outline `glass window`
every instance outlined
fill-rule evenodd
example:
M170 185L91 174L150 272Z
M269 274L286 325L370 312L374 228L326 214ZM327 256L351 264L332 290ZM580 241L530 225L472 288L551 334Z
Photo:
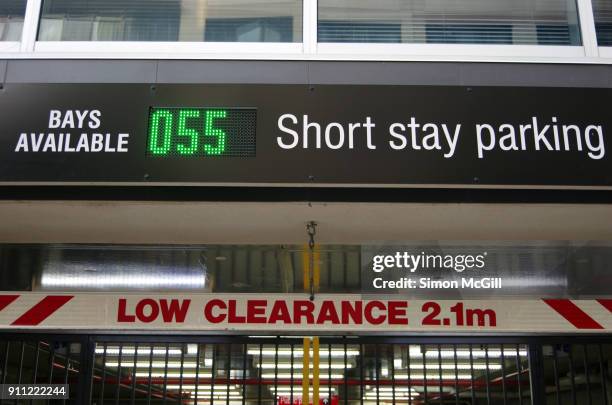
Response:
M328 20L324 21L319 21L318 32L319 42L337 42L341 43L356 42L377 43L375 42L397 43L401 42L401 24L397 23L392 23L360 22L341 20Z
M318 25L318 42L352 43L427 43L468 44L581 45L577 9L575 0L459 0L455 1L443 0L382 0L374 2L366 0L319 0Z
M206 40L220 42L293 42L293 17L264 17L262 18L218 18L209 20L206 24L205 33Z
M19 41L21 38L26 5L26 0L2 0L0 3L0 41Z
M93 0L89 1L75 0L44 0L38 39L44 41L185 41L200 42L204 41L233 42L302 42L302 0Z
M592 4L594 13L596 31L598 43L601 46L612 46L612 0L593 0Z
M426 42L431 43L481 44L483 43L498 44L512 44L512 34L513 32L512 25L506 24L483 24L476 26L469 24L451 24L443 22L441 23L428 23L425 30L426 38Z

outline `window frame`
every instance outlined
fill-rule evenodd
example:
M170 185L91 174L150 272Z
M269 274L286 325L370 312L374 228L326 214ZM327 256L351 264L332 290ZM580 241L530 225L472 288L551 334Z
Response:
M474 62L491 61L517 62L529 60L533 62L552 62L556 60L580 60L586 56L583 46L526 45L493 45L471 44L351 44L319 43L318 48L320 55L340 55L348 57L365 54L375 56L379 60L397 60L408 61L412 60L421 61L425 60L446 61L470 61Z
M592 18L590 22L592 27L592 37L594 41L594 46L597 48L598 56L603 60L609 59L608 63L612 63L612 46L599 46L596 32L594 11L592 5L591 0L587 0L588 6L589 7L585 6L585 11L590 13L589 17ZM577 0L580 1L586 1L584 0Z
M250 42L161 42L105 41L36 41L33 53L47 55L59 55L63 58L80 57L95 58L140 59L144 58L151 59L181 59L185 58L208 59L228 59L256 57L266 55L292 54L297 56L302 53L302 43L272 43Z
M582 45L569 45L440 44L328 43L317 43L318 0L303 0L302 42L286 43L239 42L151 42L111 41L107 42L85 41L36 41L43 0L27 0L26 12L21 42L0 42L0 59L163 59L168 60L179 59L278 60L399 61L505 62L524 63L561 63L612 64L612 47L600 47L597 43L593 10L591 0L576 0Z
M20 52L21 50L21 42L17 41L0 41L0 53L2 53L6 52L11 53Z
M30 0L26 0L26 7L25 11L21 37L20 41L0 41L0 57L6 53L10 55L13 54L18 54L23 51L24 36L26 32L29 28L27 27L30 23L28 20L28 11L32 12L31 7L35 7L37 5L31 5Z

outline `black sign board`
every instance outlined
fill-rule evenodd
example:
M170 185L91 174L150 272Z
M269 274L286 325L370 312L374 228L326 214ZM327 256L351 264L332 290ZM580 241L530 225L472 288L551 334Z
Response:
M611 89L408 86L200 85L84 84L8 84L0 92L0 182L40 182L253 184L455 185L612 186L612 115L610 109Z

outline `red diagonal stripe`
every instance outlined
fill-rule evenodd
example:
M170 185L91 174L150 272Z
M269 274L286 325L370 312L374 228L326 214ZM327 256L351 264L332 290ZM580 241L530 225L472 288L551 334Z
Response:
M578 329L604 329L602 325L601 325L568 299L545 299L544 302L546 303Z
M609 311L612 312L612 299L598 299L597 301Z
M73 298L75 296L47 296L13 322L12 325L19 326L34 326L39 324Z
M0 295L0 311L1 311L18 298L19 298L20 295Z

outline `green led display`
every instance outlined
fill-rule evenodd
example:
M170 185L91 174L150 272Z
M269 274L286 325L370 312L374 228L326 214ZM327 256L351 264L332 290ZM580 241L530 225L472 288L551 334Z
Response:
M249 157L255 156L256 122L256 109L244 108L199 108L151 107L149 115L146 156L168 157L187 157L191 156L202 157L210 156Z

